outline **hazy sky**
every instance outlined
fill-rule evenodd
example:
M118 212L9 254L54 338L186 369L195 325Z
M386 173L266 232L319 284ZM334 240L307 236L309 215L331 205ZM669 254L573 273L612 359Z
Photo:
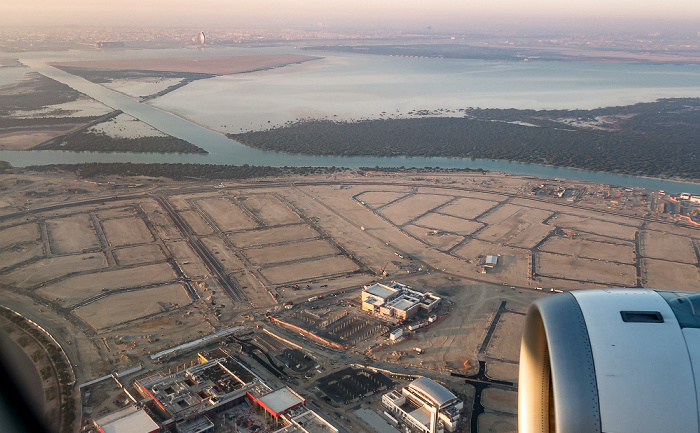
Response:
M123 26L136 25L205 27L209 26L242 27L264 26L315 27L320 22L329 27L341 27L351 25L392 28L432 26L434 30L446 29L468 31L470 27L507 26L567 26L574 21L581 25L609 27L631 23L646 26L680 26L700 29L700 0L591 0L581 1L559 0L308 0L8 0L0 2L0 26L29 25L112 25Z

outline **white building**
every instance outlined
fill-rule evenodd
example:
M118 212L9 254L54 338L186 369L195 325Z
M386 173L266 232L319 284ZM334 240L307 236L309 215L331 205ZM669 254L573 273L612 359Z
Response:
M415 431L422 433L441 433L445 431L451 432L455 430L460 417L460 413L463 408L463 403L451 392L441 385L424 376L413 381L399 392L392 391L382 396L382 403L389 413Z
M365 286L362 295L362 309L387 319L392 320L405 320L409 319L422 309L429 313L439 306L442 299L428 292L424 293L413 290L404 284L394 283L390 286L377 283L370 286Z

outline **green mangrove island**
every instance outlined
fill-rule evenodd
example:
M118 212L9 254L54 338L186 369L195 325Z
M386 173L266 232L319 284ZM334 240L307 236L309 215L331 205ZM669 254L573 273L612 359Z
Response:
M417 111L412 118L396 118L350 122L319 120L291 122L279 128L226 135L233 140L258 149L302 154L357 156L409 156L493 159L542 164L632 175L693 180L700 179L700 99L696 98L661 99L655 102L590 110L533 110L465 108L453 113L454 117L435 117L433 112Z

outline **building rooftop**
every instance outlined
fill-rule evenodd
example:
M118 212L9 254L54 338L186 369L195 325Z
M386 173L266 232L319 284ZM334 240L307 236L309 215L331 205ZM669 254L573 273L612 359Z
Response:
M420 377L411 382L408 387L412 390L417 391L434 402L440 408L452 400L456 400L456 396L446 388L430 379L424 377Z
M278 415L293 407L304 403L304 400L297 394L288 387L285 387L269 393L259 398L258 401L275 414Z
M128 407L95 421L95 422L104 433L148 433L159 430L159 426L144 411L129 405Z
M257 380L254 375L231 358L211 360L170 376L161 379L147 385L148 391L164 410L176 419L186 418L190 413L196 413L223 402L244 395L246 391L254 386ZM250 381L246 382L231 371L231 369Z
M364 289L365 292L383 299L385 299L395 294L398 290L379 283L376 283Z

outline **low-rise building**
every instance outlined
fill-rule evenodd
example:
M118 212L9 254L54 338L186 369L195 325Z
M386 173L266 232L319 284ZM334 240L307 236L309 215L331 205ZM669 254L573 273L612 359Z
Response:
M421 292L414 290L403 284L398 283L394 283L390 286L377 283L370 286L365 286L362 295L362 309L385 319L402 321L409 319L422 310L429 313L439 306L441 298L429 292Z
M146 412L133 406L129 406L116 412L94 421L94 424L101 433L156 433L161 429Z
M382 396L382 404L391 415L415 431L421 433L441 433L445 431L451 432L455 430L460 419L460 414L463 408L463 403L451 392L441 385L424 376L413 381L399 393L398 391L392 391Z

